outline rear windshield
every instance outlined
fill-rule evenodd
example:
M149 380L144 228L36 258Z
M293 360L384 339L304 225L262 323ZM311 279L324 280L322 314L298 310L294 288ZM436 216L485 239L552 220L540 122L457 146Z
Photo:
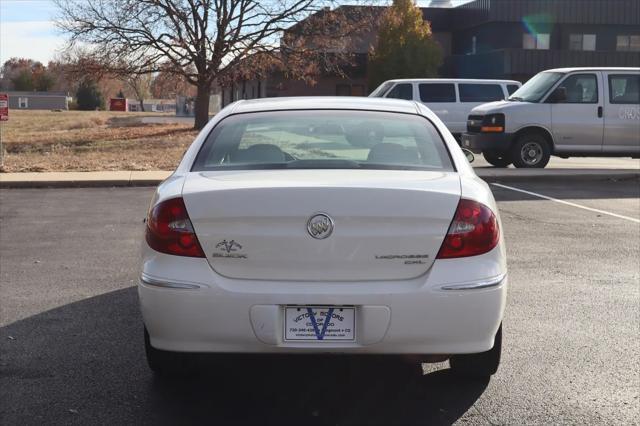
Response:
M441 170L450 172L453 168L447 149L440 135L430 121L423 117L409 114L382 112L342 110L300 110L261 112L232 115L222 120L210 133L197 156L191 171L254 169L314 168L321 169L359 169Z

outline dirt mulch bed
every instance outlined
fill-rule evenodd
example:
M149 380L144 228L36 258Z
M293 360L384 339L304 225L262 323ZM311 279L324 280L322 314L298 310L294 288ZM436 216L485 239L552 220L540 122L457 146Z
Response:
M131 113L80 112L16 111L2 132L3 164L1 171L6 172L78 171L127 170L169 170L175 168L183 154L197 134L190 125L179 123L147 124L140 122L140 117Z

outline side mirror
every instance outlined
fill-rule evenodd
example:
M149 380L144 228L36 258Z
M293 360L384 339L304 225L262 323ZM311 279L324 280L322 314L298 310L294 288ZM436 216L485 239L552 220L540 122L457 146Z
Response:
M473 163L475 159L475 157L473 153L469 150L464 148L462 148L463 152L465 155L469 163Z
M566 102L567 98L567 91L565 87L557 87L552 93L549 98L551 102L556 103L561 103Z

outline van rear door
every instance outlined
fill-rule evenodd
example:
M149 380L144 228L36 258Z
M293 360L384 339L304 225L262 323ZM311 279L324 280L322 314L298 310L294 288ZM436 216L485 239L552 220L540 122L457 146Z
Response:
M564 87L566 94L566 99L554 102L551 107L551 118L556 152L581 153L602 153L604 123L603 114L603 86L600 72L579 72L567 75L556 87Z
M632 155L636 156L640 155L640 71L630 72L611 71L604 73L605 98L604 117L604 132L603 153Z

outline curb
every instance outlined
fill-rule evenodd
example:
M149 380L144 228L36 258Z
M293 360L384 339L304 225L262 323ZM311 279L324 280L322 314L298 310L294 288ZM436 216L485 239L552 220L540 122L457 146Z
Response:
M553 169L546 169L546 172L538 171L528 171L515 174L503 169L497 172L493 169L475 169L478 176L486 182L499 183L535 181L536 182L565 182L588 181L622 181L640 179L640 171L613 171L594 170L584 171L574 171L568 172L565 168L554 172ZM0 188L7 189L44 188L84 188L149 187L156 186L164 180L159 178L144 178L124 179L120 178L102 179L86 179L16 180L3 180L0 173Z
M485 175L477 174L480 178L487 182L495 183L506 182L574 182L580 181L583 182L608 181L623 181L640 179L640 171L637 172L593 173L557 174L542 174L536 175L532 174L524 175Z
M172 171L109 171L107 172L63 172L23 173L0 174L0 188L77 188L82 187L86 188L97 187L122 187L155 186L171 175Z
M30 188L34 189L43 188L79 188L132 187L147 187L156 186L164 180L159 179L155 180L151 179L135 181L123 180L115 180L107 179L105 180L77 180L25 181L0 181L0 188L5 189L25 189Z

